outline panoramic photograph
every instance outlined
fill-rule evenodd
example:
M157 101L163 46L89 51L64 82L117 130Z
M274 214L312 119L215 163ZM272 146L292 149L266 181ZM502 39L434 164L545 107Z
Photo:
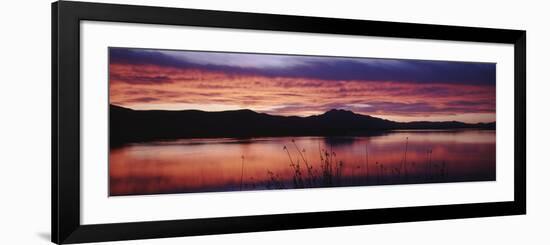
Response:
M109 47L109 196L239 191L263 191L285 189L352 187L483 181L496 181L496 64L476 62L296 55Z

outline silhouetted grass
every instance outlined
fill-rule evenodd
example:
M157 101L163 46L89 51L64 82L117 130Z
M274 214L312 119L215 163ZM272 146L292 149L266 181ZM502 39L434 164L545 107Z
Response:
M274 173L268 170L267 173L269 179L267 182L266 187L269 189L285 189L285 187L284 182L283 182L278 174L274 174Z
M406 137L401 155L401 160L395 168L376 161L374 167L374 173L369 164L369 157L373 158L372 154L369 154L368 144L365 144L365 158L364 167L360 164L351 167L351 178L349 175L345 184L343 179L344 162L337 159L337 155L334 151L321 148L319 141L319 158L317 164L308 160L305 155L306 149L300 148L294 139L290 140L296 152L292 151L284 144L283 149L289 160L289 166L292 171L292 181L288 187L293 188L334 187L348 185L371 185L394 184L421 183L443 181L448 177L448 164L443 160L440 165L432 161L433 150L429 148L426 152L426 164L418 164L414 162L408 162L407 156L409 152L408 136ZM265 186L269 189L285 189L285 181L278 175L267 169L268 180ZM364 170L364 176L362 173L362 167Z
M292 143L297 152L295 161L289 149L286 145L283 146L283 150L286 154L289 160L289 166L291 169L293 174L292 179L292 188L330 187L342 185L342 170L344 165L343 161L336 161L336 152L330 152L327 150L319 148L319 156L320 158L319 171L308 161L304 155L306 151L305 149L300 150L300 147L296 144L295 140L291 140ZM268 179L266 186L270 189L283 187L285 182L281 180L279 176L269 170L267 172L269 181ZM305 175L301 163L303 163L305 167L305 171L307 175Z

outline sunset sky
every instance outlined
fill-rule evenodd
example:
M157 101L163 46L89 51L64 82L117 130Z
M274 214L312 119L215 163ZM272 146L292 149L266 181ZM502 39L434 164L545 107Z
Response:
M189 51L177 51L119 48L109 48L110 103L138 110L151 109L176 110L194 109L208 111L247 109L277 115L290 115L305 116L321 114L331 109L345 109L361 114L370 115L397 121L447 121L454 120L473 123L495 121L496 65L492 63L479 63L409 60L282 55Z

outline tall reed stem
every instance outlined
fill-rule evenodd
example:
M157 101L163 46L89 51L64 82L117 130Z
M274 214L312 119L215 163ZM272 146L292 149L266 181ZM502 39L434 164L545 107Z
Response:
M365 148L366 162L366 181L368 184L369 180L369 167L368 152L368 144L365 144Z
M242 161L241 168L241 175L240 186L240 190L242 190L243 183L244 169L244 155L241 156Z
M408 177L407 164L407 158L408 142L408 137L406 137L405 153L404 156L404 167L405 177L405 181L408 181Z

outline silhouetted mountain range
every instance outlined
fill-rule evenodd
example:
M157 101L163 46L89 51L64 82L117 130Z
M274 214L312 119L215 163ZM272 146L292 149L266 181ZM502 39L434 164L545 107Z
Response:
M136 142L165 139L223 137L243 138L248 137L287 136L323 136L364 135L371 132L401 129L465 129L469 128L486 129L495 129L495 123L484 123L470 124L456 121L434 122L423 121L406 123L392 121L360 114L345 110L333 109L322 114L305 117L291 116L278 116L255 112L251 110L241 110L214 112L208 112L197 110L167 111L163 110L134 110L110 104L110 142L112 146L130 142Z

